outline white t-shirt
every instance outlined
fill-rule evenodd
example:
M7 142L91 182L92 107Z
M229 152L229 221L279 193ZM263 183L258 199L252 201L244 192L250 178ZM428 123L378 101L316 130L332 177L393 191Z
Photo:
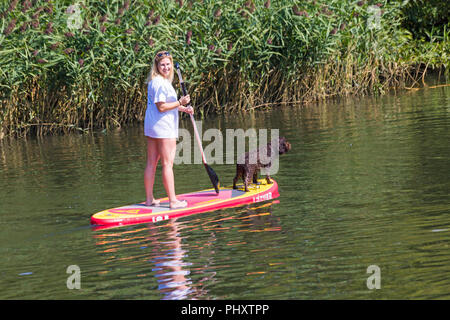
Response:
M177 97L176 92L169 80L162 77L156 77L148 83L148 95L147 106L144 123L144 135L155 138L178 138L178 125L179 121L178 108L171 109L165 112L160 112L155 104L158 102L173 102L177 101Z

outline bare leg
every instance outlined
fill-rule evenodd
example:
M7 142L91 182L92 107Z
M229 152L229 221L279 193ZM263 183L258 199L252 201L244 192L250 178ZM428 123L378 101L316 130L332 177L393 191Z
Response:
M157 140L153 138L147 137L147 164L145 169L144 178L144 182L146 193L146 205L149 206L156 203L153 194L153 189L155 177L156 168L160 157L158 152L157 145Z
M239 177L236 175L233 180L233 189L237 189L236 183L237 183Z
M248 168L243 175L244 184L244 188L245 192L249 192L248 185L250 181L251 176L252 178L252 173L248 171Z
M162 167L162 174L163 184L170 202L171 206L179 202L176 197L173 169L173 163L175 158L176 148L176 139L158 139L158 149L160 156Z
M239 178L242 177L242 170L238 164L236 168L236 173L234 178L233 181L233 189L237 189L237 183Z
M258 184L258 170L255 170L254 174L253 175L253 184L256 184L254 185Z

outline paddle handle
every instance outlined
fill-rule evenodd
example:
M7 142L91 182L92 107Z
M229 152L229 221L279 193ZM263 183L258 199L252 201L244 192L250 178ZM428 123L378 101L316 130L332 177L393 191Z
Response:
M186 86L184 82L184 81L181 80L180 83L181 89L182 87L183 96L186 96L187 95L187 91ZM188 107L192 107L190 103L190 101L187 106Z
M182 77L178 62L177 64L176 62L176 68L178 76L180 83L181 88L182 90L183 96L185 96L187 95L187 91L186 86ZM192 107L190 103L186 106L188 107Z

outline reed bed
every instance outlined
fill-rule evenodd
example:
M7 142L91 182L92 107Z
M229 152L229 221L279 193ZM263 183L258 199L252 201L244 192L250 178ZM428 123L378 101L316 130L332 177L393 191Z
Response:
M0 138L5 136L105 129L143 120L146 104L146 80L154 54L161 49L169 50L183 68L193 102L200 114L227 113L272 107L281 104L305 103L342 95L383 93L393 87L402 88L408 83L417 83L432 68L444 68L448 75L449 34L448 29L426 42L413 39L412 34L402 27L402 1L375 1L320 0L310 1L284 0L245 0L161 1L101 0L20 1L14 0L0 4L1 21L0 30Z

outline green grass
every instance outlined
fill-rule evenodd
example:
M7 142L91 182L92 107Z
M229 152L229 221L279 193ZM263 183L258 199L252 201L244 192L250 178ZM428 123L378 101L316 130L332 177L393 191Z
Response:
M416 38L404 26L403 1L362 1L326 0L308 1L283 0L273 1L261 0L235 1L215 0L193 1L126 1L120 0L48 1L38 0L26 5L27 1L12 1L0 4L2 19L0 25L0 137L15 134L38 134L107 128L142 121L146 105L146 80L154 53L167 48L181 65L194 103L201 114L234 112L273 106L280 103L304 103L342 95L383 93L393 87L403 88L407 83L416 83L430 69L444 68L448 75L449 36L448 27L441 28L438 33L429 35L429 39ZM68 9L73 3L82 3L78 8Z

